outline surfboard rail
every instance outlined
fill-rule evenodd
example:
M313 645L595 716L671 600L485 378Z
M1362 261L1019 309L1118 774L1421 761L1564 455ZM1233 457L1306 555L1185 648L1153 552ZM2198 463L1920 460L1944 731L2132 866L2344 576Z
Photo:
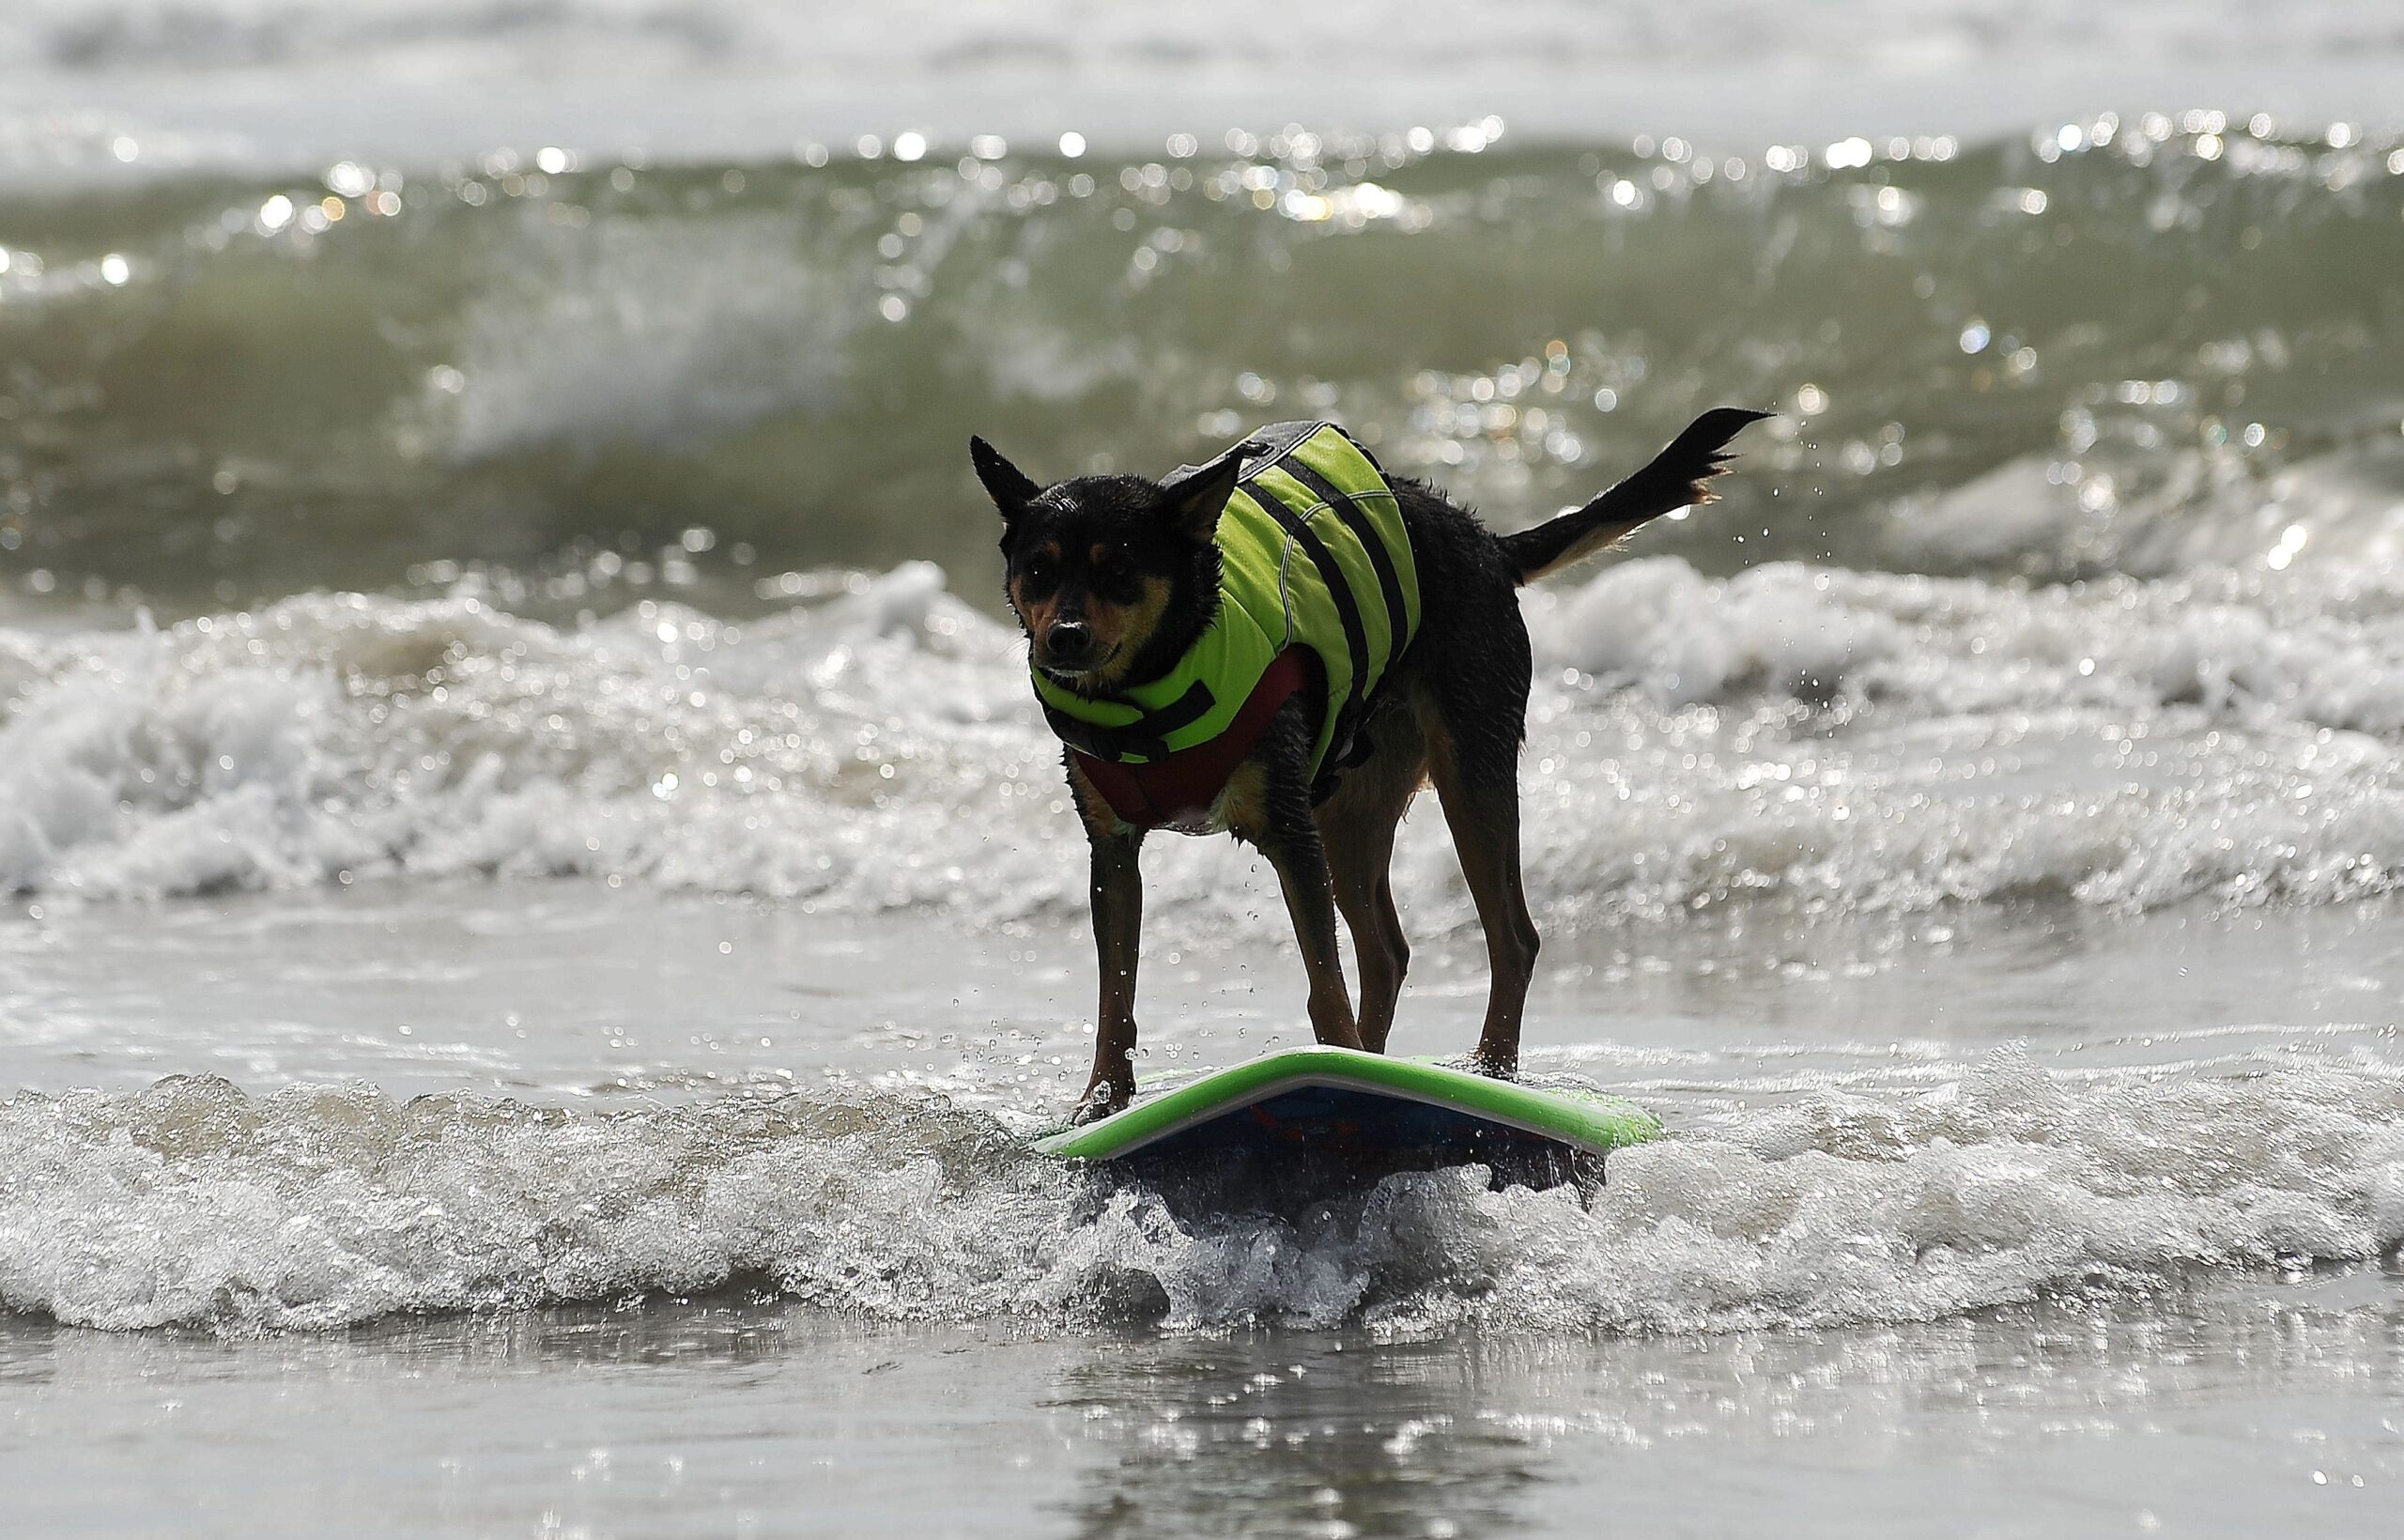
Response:
M1433 1062L1324 1046L1307 1046L1278 1052L1199 1077L1138 1101L1105 1119L1056 1131L1035 1141L1037 1151L1064 1159L1111 1160L1135 1154L1186 1132L1293 1092L1320 1087L1440 1108L1595 1156L1660 1136L1659 1119L1632 1102L1599 1093L1540 1088L1469 1072Z

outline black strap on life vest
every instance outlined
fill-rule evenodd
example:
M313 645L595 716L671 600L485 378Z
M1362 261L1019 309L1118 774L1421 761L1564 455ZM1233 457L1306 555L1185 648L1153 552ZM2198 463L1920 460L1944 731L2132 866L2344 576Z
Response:
M1278 467L1334 509L1338 517L1364 548L1376 574L1389 624L1389 655L1385 662L1390 665L1410 638L1409 614L1401 582L1392 553L1353 495L1343 491L1290 454L1278 462Z
M1339 710L1328 755L1329 764L1343 761L1361 714L1369 667L1368 643L1360 607L1343 570L1304 516L1248 478L1241 485L1244 490L1283 526L1318 571L1338 615L1352 667L1345 702Z
M1157 761L1171 753L1165 741L1168 735L1198 720L1212 709L1216 699L1205 681L1196 678L1174 702L1145 713L1128 723L1110 725L1095 723L1071 716L1047 702L1042 705L1048 724L1061 740L1095 758L1113 762L1126 760Z

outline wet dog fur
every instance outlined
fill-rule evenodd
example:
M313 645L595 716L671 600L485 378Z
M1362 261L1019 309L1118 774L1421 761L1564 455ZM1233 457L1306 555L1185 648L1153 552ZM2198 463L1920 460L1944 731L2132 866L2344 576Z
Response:
M1276 870L1303 958L1313 1029L1319 1043L1383 1052L1410 956L1388 880L1395 827L1421 787L1435 786L1488 946L1492 984L1472 1066L1503 1078L1517 1072L1522 1010L1540 943L1521 885L1517 769L1532 675L1531 648L1515 590L1610 547L1658 515L1710 500L1735 433L1766 414L1723 408L1703 415L1645 467L1581 508L1518 534L1498 535L1432 485L1392 477L1420 574L1422 625L1373 693L1361 727L1373 747L1315 808L1309 761L1325 701L1314 689L1288 699L1231 781L1225 805L1230 834L1262 851ZM1002 517L1008 601L1027 634L1033 665L1068 687L1096 697L1165 673L1212 622L1220 594L1216 524L1239 475L1235 461L1170 488L1133 475L1083 476L1043 487L980 439L971 439L972 462ZM1123 1108L1133 1096L1143 829L1124 824L1064 748L1068 780L1090 843L1092 913L1101 978L1096 1057L1075 1116L1083 1121ZM1356 950L1361 999L1354 1009L1338 959L1339 913Z

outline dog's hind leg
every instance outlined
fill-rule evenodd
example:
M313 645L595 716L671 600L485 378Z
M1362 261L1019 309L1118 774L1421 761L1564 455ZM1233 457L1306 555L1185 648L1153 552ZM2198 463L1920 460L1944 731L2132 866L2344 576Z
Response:
M1373 723L1376 750L1366 762L1347 773L1337 793L1318 808L1317 817L1330 872L1334 901L1352 937L1361 984L1358 1026L1362 1046L1373 1052L1384 1053L1410 953L1394 901L1389 873L1397 824L1425 777L1425 750L1415 720L1407 710L1390 710Z
M1489 1001L1474 1056L1482 1072L1506 1076L1516 1073L1523 1009L1540 943L1525 897L1520 870L1517 787L1482 778L1448 755L1446 746L1434 746L1429 768L1487 939L1491 973Z
M1415 696L1427 746L1427 762L1487 945L1491 974L1489 1000L1474 1057L1480 1070L1505 1077L1517 1071L1523 1009L1541 943L1528 908L1521 875L1517 764L1531 676L1525 629L1512 624L1513 635L1495 639L1487 667L1472 674L1436 675ZM1516 606L1501 612L1518 622Z

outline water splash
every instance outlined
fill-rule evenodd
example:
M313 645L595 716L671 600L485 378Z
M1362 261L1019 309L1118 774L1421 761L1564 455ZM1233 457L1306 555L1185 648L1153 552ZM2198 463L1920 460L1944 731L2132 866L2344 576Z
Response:
M1496 1330L1627 1332L1928 1319L2063 1290L2158 1285L2180 1267L2371 1257L2404 1240L2404 1086L2391 1069L2265 1067L2231 1079L2150 1072L2075 1083L2051 1077L2014 1049L1931 1091L1893 1101L1819 1092L1774 1110L1709 1115L1661 1144L1622 1151L1591 1211L1572 1190L1490 1189L1481 1169L1400 1174L1287 1206L1250 1174L1201 1171L1175 1190L1074 1170L1026 1153L1023 1115L974 1112L925 1094L798 1095L621 1113L562 1112L447 1095L397 1102L367 1087L297 1088L255 1098L217 1078L171 1078L137 1095L21 1096L0 1106L0 1304L100 1328L331 1329L400 1312L481 1310L752 1286L870 1319L1010 1320L1047 1331L1131 1323L1169 1331L1354 1321L1410 1335L1472 1319Z

